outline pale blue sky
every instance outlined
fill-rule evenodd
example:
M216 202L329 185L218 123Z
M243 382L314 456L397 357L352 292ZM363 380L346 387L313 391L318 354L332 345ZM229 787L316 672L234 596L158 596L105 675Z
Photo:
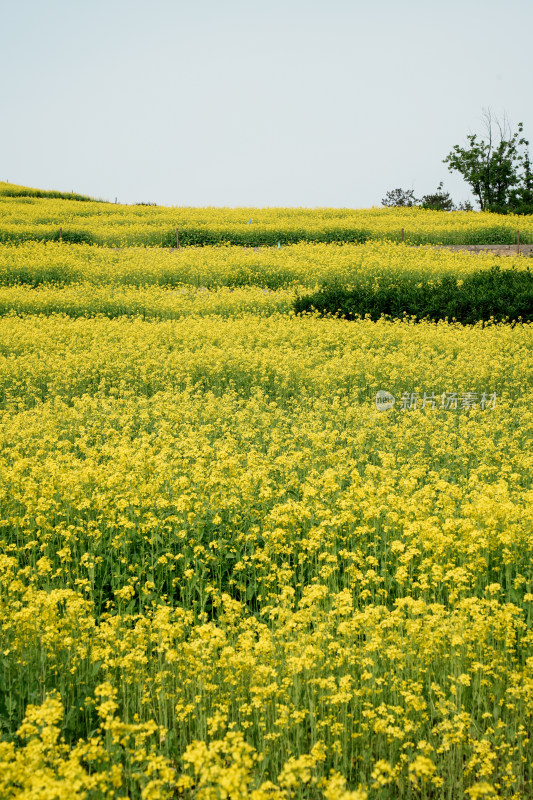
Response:
M0 179L43 188L72 190L111 200L178 205L320 206L363 207L378 205L388 188L413 188L417 197L434 190L441 179L456 201L470 197L467 186L441 163L454 144L465 142L466 133L480 131L483 106L497 114L506 113L514 127L521 120L533 142L531 39L533 8L532 0L449 0L442 2L423 0L364 2L357 0L247 0L90 0L0 0Z

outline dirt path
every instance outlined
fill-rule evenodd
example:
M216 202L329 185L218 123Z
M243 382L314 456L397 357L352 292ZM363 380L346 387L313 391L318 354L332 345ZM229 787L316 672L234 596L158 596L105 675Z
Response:
M522 244L518 246L515 244L510 245L492 244L484 245L451 245L431 246L437 249L445 249L453 251L467 251L475 253L487 252L493 255L508 256L513 256L520 255L528 257L533 256L533 244Z

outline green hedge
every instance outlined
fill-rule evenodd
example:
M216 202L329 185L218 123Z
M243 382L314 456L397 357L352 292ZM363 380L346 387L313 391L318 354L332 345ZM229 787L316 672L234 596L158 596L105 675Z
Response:
M310 232L304 229L259 229L253 226L248 230L238 230L230 228L216 229L205 228L189 228L179 229L179 240L180 246L211 246L221 244L226 244L251 247L285 245L294 244L301 242L326 243L344 242L362 244L373 238L370 231L355 229L329 229L319 232ZM176 247L176 231L174 229L162 235L160 243L162 247Z
M87 196L72 192L63 192L52 190L43 190L20 187L5 188L0 191L0 195L4 197L18 197L41 198L62 199L86 202L103 202L103 201Z
M78 230L70 228L62 230L60 238L60 228L55 228L37 232L33 235L28 235L26 231L0 231L0 243L10 244L23 243L28 241L53 242L61 241L72 244L98 244L94 237L88 232L84 230Z
M490 320L533 321L533 274L528 270L502 269L495 267L489 270L480 270L461 279L456 276L449 275L436 282L416 282L411 279L398 279L396 283L381 286L363 285L347 288L337 285L325 286L317 292L296 298L293 308L297 314L316 311L323 315L332 315L351 320L368 316L374 321L382 317L402 318L406 315L421 320L454 320L464 324L473 324Z

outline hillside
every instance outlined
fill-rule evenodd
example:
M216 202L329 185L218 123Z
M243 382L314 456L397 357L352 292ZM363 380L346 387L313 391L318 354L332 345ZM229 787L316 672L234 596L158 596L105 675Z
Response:
M469 211L446 212L417 208L372 208L368 209L306 208L281 208L167 207L142 204L128 205L96 201L81 195L52 192L0 183L0 242L21 242L30 240L75 242L117 247L134 246L168 247L198 245L276 246L305 242L338 243L362 243L372 240L403 242L414 245L429 244L486 244L511 245L515 242L518 228L522 244L533 243L533 216L502 215Z

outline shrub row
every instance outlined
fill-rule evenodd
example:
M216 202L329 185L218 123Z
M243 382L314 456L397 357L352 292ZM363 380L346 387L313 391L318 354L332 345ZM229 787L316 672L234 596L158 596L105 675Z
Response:
M30 231L22 229L0 230L0 243L5 244L19 244L30 241L47 242L57 242L61 241L71 244L103 244L88 231L76 229L62 229L61 234L59 228L44 228L40 230L36 229Z
M360 230L331 229L317 232L307 231L303 229L290 230L282 229L250 229L250 231L234 230L230 228L217 229L201 228L186 228L179 231L179 247L228 245L250 247L259 247L294 244L302 242L313 243L349 243L362 244L376 237L368 231ZM108 236L86 230L62 228L62 242L118 246L141 246L171 248L176 248L176 229L164 232L151 229L130 235L118 230L116 235ZM24 229L0 230L0 243L19 243L27 241L60 241L59 228L42 227L31 230Z
M248 229L229 228L203 228L199 229L187 228L180 230L179 237L180 245L189 246L227 244L245 246L270 246L294 244L301 242L334 243L340 242L362 244L373 238L370 231L357 229L333 228L317 231L296 228L291 230L267 227L263 228L256 227ZM175 230L168 234L163 236L161 244L165 247L176 247L176 235Z
M64 192L52 190L42 190L25 187L3 185L0 191L0 195L4 197L11 197L16 198L21 197L38 198L59 199L72 200L86 202L103 202L91 197L73 192Z
M398 277L396 282L378 286L367 283L348 288L340 285L325 285L317 292L295 298L294 309L297 314L316 311L323 315L332 315L351 320L367 316L376 321L383 316L397 319L406 316L435 321L447 319L466 324L474 324L491 320L500 321L533 321L533 274L528 270L502 269L495 267L489 270L480 270L462 278L452 275L445 275L441 280L421 282Z
M299 243L348 244L362 244L373 240L401 242L401 230L385 231L346 227L315 229L260 226L249 227L229 224L224 226L184 226L179 228L179 247L228 245L250 247L276 247ZM40 224L32 226L18 225L5 225L0 228L0 243L17 243L29 241L59 241L59 231L62 227L62 241L69 243L83 243L118 247L138 246L176 248L176 228L158 227L154 225L110 225L86 224L82 223L78 228L47 224ZM445 244L463 244L467 245L488 244L510 245L516 243L516 231L496 226L476 230L450 231L437 234L433 231L405 232L405 245ZM528 243L533 238L525 232L521 239L522 244Z

